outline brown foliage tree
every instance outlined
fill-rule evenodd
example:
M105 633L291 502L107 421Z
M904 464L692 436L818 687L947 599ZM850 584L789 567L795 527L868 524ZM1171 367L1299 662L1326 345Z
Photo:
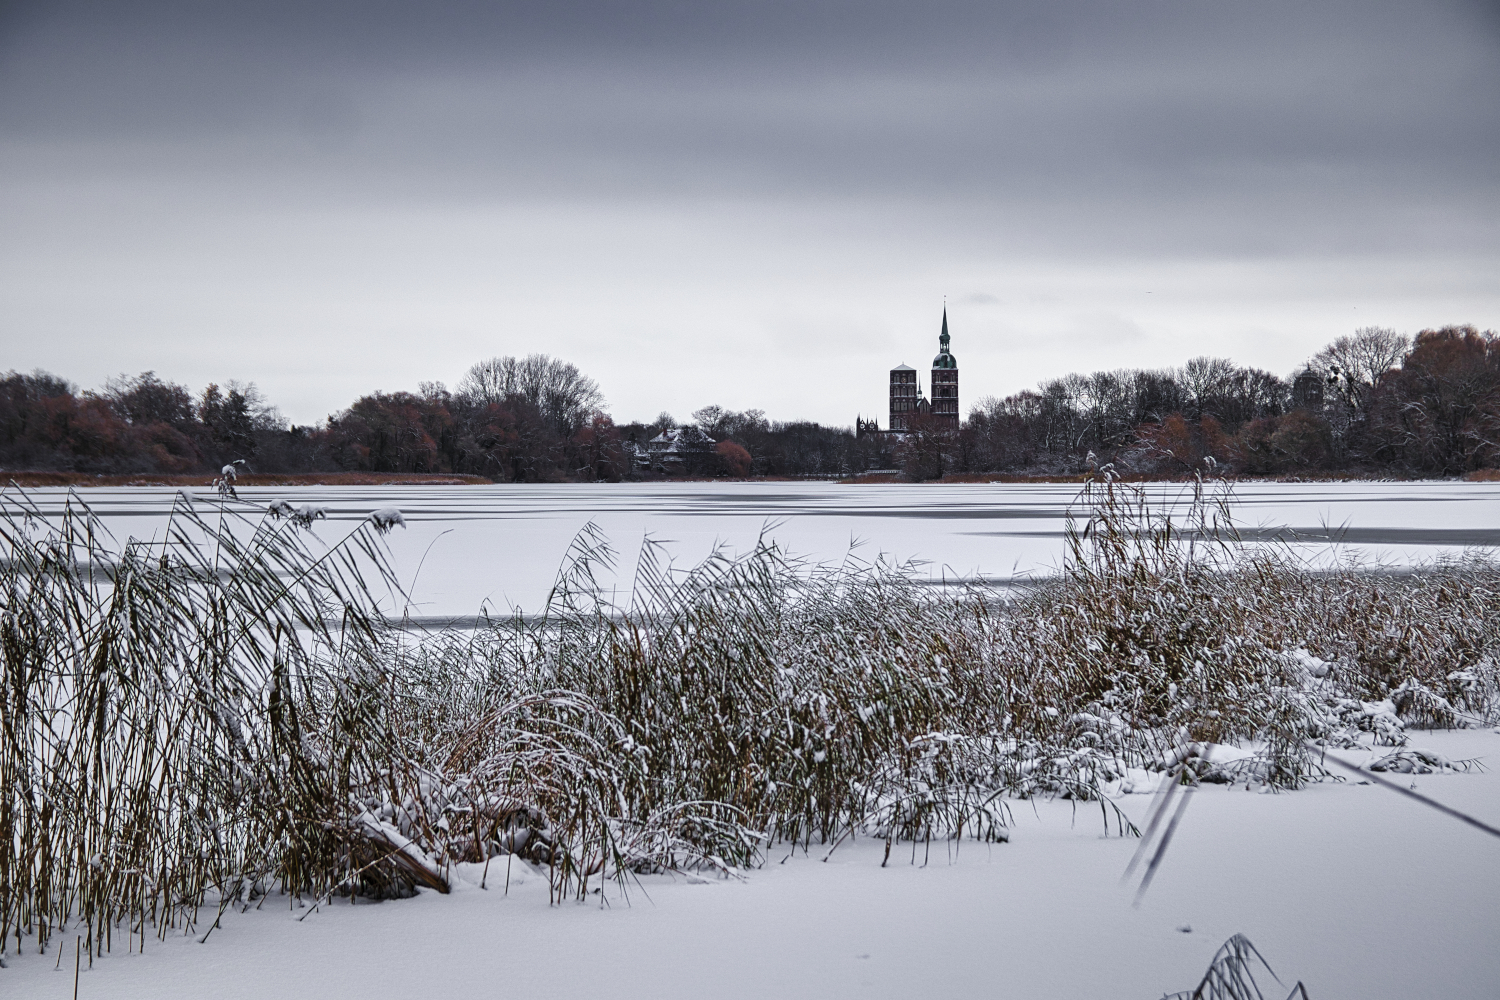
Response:
M1500 464L1500 339L1493 331L1480 332L1470 325L1421 331L1402 368L1387 373L1371 393L1368 427L1372 457L1389 459L1418 472L1454 475Z
M452 423L452 417L440 401L401 392L389 394L378 392L358 400L344 412L329 419L327 433L332 454L342 468L361 471L430 473L451 471L438 446L438 439Z
M1121 455L1121 460L1134 470L1164 474L1189 474L1207 469L1236 467L1242 462L1238 443L1224 432L1222 426L1216 418L1206 415L1192 422L1179 413L1173 413L1159 423L1142 425L1135 430L1135 443Z
M1322 417L1303 410L1296 410L1280 418L1270 440L1271 451L1275 457L1278 470L1305 470L1327 467L1333 458L1333 437L1328 421Z
M623 451L621 434L608 414L596 410L574 436L571 442L577 473L583 478L595 480L617 481L628 471Z
M1333 435L1328 421L1322 416L1303 409L1298 409L1279 417L1268 417L1249 422L1242 428L1237 441L1240 467L1245 471L1258 474L1272 474L1293 471L1302 471L1327 467L1333 460Z
M731 441L720 441L714 449L718 457L721 474L738 478L742 478L750 474L752 467L752 459L750 453L741 446Z

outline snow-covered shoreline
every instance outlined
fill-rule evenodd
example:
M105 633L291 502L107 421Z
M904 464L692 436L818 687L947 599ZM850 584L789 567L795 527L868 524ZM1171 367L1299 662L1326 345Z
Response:
M1151 889L1137 910L1121 875L1138 841L1102 835L1096 803L1017 802L1010 844L934 842L929 849L901 844L883 869L884 842L846 841L825 861L827 847L772 852L765 866L736 881L648 875L630 894L548 907L546 876L516 864L507 891L500 861L491 864L488 890L478 889L479 866L465 866L451 896L425 891L412 900L329 904L307 918L287 897L271 896L258 910L228 914L204 945L192 937L148 938L144 956L117 947L79 975L80 996L117 999L513 995L547 997L906 997L951 992L1001 996L1150 998L1195 985L1218 946L1234 932L1249 936L1288 986L1300 978L1319 1000L1493 995L1500 982L1500 952L1492 946L1500 918L1500 841L1384 789L1350 780L1276 794L1207 785L1197 792ZM61 954L9 956L0 991L15 997L67 996L73 987L71 935L63 935ZM1500 825L1499 769L1412 777L1423 794ZM1415 732L1413 743L1452 758L1500 758L1500 735L1486 730ZM1139 823L1152 799L1131 794L1121 804Z
M1157 995L1193 985L1223 940L1244 933L1279 970L1323 995L1412 996L1414 983L1379 966L1393 929L1421 928L1420 982L1463 996L1495 974L1473 928L1494 928L1498 839L1386 788L1324 774L1306 740L1324 742L1344 759L1424 748L1436 763L1489 757L1498 737L1492 729L1428 732L1421 726L1495 721L1495 569L1479 562L1392 581L1313 572L1297 559L1213 562L1129 493L1099 499L1066 578L1011 602L937 600L903 575L797 571L772 549L676 583L658 565L627 629L592 612L598 531L585 535L554 609L568 628L513 622L485 632L353 650L299 662L306 685L286 689L257 640L270 613L283 633L319 614L319 597L293 608L282 578L320 581L321 593L363 600L303 538L358 506L293 526L274 519L246 550L195 507L179 514L215 548L179 535L178 549L198 563L126 554L119 587L94 593L88 573L48 571L57 548L28 521L13 532L14 619L37 634L33 658L50 666L12 699L35 728L72 695L74 661L111 665L94 691L102 729L49 757L12 745L14 767L73 810L40 855L20 844L22 947L48 941L50 956L20 955L0 981L48 991L76 942L64 922L102 891L115 894L90 911L104 995L237 995L209 984L217 974L254 993L311 986L321 993L471 991L500 978L540 995L907 995L939 988L1014 988L1028 995ZM1128 817L1148 832L1149 793L1181 759L1203 783L1140 910L1130 907ZM174 820L159 845L119 831L119 810L97 809L65 762L93 753L105 774L168 727L186 762L158 781L144 764L98 783ZM1479 767L1386 775L1488 825L1500 824L1500 783ZM145 957L128 927L135 891L148 889L155 927L157 903L177 910L204 945L148 933ZM408 843L435 896L375 904L410 888L377 854ZM377 565L381 529L445 519L420 506L380 511L358 542ZM226 888L256 902L252 912L180 911ZM943 515L834 508L808 516L944 522ZM132 623L134 637L99 648L94 620ZM1007 493L976 519L1024 519ZM514 538L522 519L511 506L487 518ZM1213 527L1211 503L1186 520L1188 538ZM800 851L764 843L760 832L813 841ZM205 683L190 702L176 696L183 673ZM204 674L194 665L218 657L242 672ZM46 882L53 866L67 868L67 896ZM15 808L32 817L38 799L16 794ZM157 865L180 881L144 884ZM298 885L302 900L260 891ZM164 657L160 634L185 645ZM80 566L114 558L100 546ZM56 906L39 925L37 900Z

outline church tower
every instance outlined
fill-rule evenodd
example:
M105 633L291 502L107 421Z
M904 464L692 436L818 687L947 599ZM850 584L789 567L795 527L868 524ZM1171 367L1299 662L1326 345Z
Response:
M931 376L931 410L932 416L953 431L958 431L960 419L957 358L949 351L950 338L945 307L944 308L941 332L939 337L940 351L933 361Z
M910 421L916 414L919 389L916 370L903 363L890 371L889 431L906 431L910 429Z

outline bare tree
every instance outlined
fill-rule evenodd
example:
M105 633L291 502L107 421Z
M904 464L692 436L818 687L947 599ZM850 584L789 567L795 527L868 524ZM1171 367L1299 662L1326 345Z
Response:
M508 398L519 393L518 360L512 356L495 357L474 364L460 380L457 386L457 393L471 403L480 406L504 403Z
M723 429L725 418L733 415L720 406L714 405L709 405L692 412L692 417L696 425L708 436L718 439L724 436Z
M1221 401L1228 393L1239 369L1230 359L1201 356L1189 360L1178 372L1178 380L1184 391L1184 413L1194 418L1217 411Z
M953 466L957 457L959 436L944 422L929 415L918 414L911 419L908 432L898 446L896 457L907 477L915 482L939 478Z
M194 400L188 387L160 380L151 370L136 376L123 375L107 380L103 390L95 395L105 400L116 413L130 424L143 426L155 423L163 423L178 427L190 426L195 421Z
M1352 410L1362 411L1366 408L1371 391L1385 373L1400 366L1411 350L1411 338L1388 328L1366 327L1355 331L1353 335L1340 337L1312 357L1311 367L1324 374L1336 395Z
M457 388L458 395L477 405L500 404L519 397L536 408L561 436L569 437L587 423L593 413L604 406L604 398L596 381L582 374L573 364L542 354L533 354L520 360L510 356L498 357L474 364L460 381Z

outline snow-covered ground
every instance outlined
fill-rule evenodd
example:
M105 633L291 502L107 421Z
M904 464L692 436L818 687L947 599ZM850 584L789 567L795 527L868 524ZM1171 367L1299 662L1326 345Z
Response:
M799 481L795 483L685 483L601 485L244 488L240 496L263 507L274 499L327 506L329 520L316 523L319 537L336 542L372 510L389 506L403 510L408 527L389 536L395 561L413 604L390 598L387 610L440 618L473 615L485 604L493 612L536 609L544 599L574 535L592 520L620 554L617 587L627 590L643 538L663 542L681 566L700 561L718 542L744 552L765 529L791 553L815 560L841 560L856 541L858 556L919 560L922 574L936 581L958 577L1000 581L1053 572L1063 556L1065 514L1078 492L1068 485L845 485ZM1292 527L1302 538L1296 546L1311 559L1351 558L1399 566L1460 553L1467 547L1500 545L1500 483L1396 483L1249 484L1236 489L1236 517L1252 536ZM166 487L79 490L118 537L159 538L176 491ZM57 510L68 496L66 489L32 490L44 510ZM1181 486L1152 487L1162 498L1182 498Z
M766 866L729 882L650 876L628 894L549 908L544 874L494 866L482 890L477 867L465 869L454 894L375 904L339 902L310 915L277 896L248 913L230 913L204 944L177 935L137 953L116 933L114 950L79 976L79 997L215 997L320 996L901 997L954 991L989 996L1150 998L1195 985L1219 945L1234 932L1247 934L1288 984L1302 978L1315 999L1500 995L1500 840L1385 789L1348 780L1278 795L1210 786L1197 792L1153 885L1138 910L1122 875L1138 841L1103 835L1098 805L1016 801L1010 844L937 843L916 853L905 844L882 869L883 843L845 842L835 853L773 851ZM1067 486L857 486L777 483L588 486L245 489L245 499L327 505L319 536L335 542L377 507L399 507L410 527L389 536L403 580L414 580L415 614L438 616L539 605L574 534L595 522L620 550L624 586L643 536L656 538L689 565L721 541L743 552L766 526L790 552L820 560L841 559L853 538L864 541L859 554L921 559L930 577L976 576L996 580L1052 571L1061 559L1065 513L1076 492ZM1500 483L1248 485L1237 491L1242 525L1326 536L1300 543L1310 558L1352 557L1400 566L1500 540ZM117 537L159 537L175 490L84 490ZM1397 777L1434 798L1500 827L1500 774L1493 771ZM74 986L71 936L58 953L6 958L0 997L67 997ZM1500 734L1487 730L1413 734L1413 743L1451 757L1500 759ZM1140 823L1152 797L1133 793L1119 802ZM45 509L57 509L67 491L35 491Z
M305 917L283 897L270 897L259 910L228 915L204 945L191 938L148 939L144 955L117 948L79 976L79 997L179 998L523 996L644 998L989 996L1150 998L1195 985L1220 943L1238 931L1251 939L1285 982L1276 999L1301 978L1317 1000L1500 996L1500 841L1388 790L1350 780L1277 795L1211 785L1197 791L1151 889L1137 910L1121 877L1137 841L1102 836L1098 806L1014 802L1015 826L1008 845L934 843L930 851L901 846L882 869L883 843L857 842L787 856L784 848L738 882L647 877L630 895L548 908L545 875L523 869L492 864L486 891L474 865L453 894L374 904L340 902ZM72 939L57 954L11 957L0 975L0 996L67 998L74 987ZM1499 770L1399 777L1427 795L1500 826ZM1415 733L1413 742L1451 758L1500 757L1500 734L1480 731ZM1120 799L1138 822L1151 806L1149 793Z

